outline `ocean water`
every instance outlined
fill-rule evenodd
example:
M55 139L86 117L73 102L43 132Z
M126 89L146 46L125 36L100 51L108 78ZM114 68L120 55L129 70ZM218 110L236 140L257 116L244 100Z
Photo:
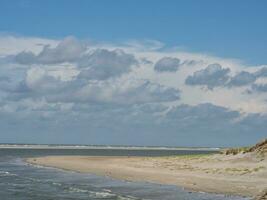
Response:
M189 154L210 153L207 151L197 151L193 150L189 151L183 150L136 150L84 149L2 149L0 151L0 199L3 200L100 200L104 199L115 200L173 200L243 200L246 198L220 195L192 192L175 186L138 182L130 182L117 180L107 177L98 176L91 174L84 174L52 168L31 165L24 162L24 158L45 155L97 155L114 156L118 155L141 156L153 156L174 155Z

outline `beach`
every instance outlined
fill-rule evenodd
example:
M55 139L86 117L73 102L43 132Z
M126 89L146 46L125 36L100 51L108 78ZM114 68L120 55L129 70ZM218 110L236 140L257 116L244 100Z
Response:
M111 177L117 179L132 181L138 181L172 185L176 185L189 190L221 194L245 196L249 197L256 196L267 188L267 163L265 157L259 156L252 153L246 153L248 154L230 155L217 154L213 155L200 155L178 156L148 157L109 156L46 156L42 157L28 158L27 162L32 164L52 167L84 173L90 173L98 175Z

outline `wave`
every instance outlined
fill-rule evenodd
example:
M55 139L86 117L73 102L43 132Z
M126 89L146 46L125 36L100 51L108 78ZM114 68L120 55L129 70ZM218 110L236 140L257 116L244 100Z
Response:
M17 176L17 174L14 174L7 171L0 171L0 176Z
M70 192L84 193L88 193L89 195L89 197L96 199L109 199L126 200L140 200L142 199L138 198L132 196L116 194L112 192L112 191L108 189L104 189L101 191L93 191L85 189L83 189L76 187L69 187L68 190Z

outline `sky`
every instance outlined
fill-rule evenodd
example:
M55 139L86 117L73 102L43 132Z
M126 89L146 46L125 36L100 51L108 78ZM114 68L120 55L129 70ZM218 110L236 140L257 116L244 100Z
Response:
M248 145L267 137L267 24L266 1L213 1L209 0L197 1L189 0L185 1L129 0L103 1L60 1L0 0L0 7L0 142L5 143L99 144L108 145L196 146L229 146Z

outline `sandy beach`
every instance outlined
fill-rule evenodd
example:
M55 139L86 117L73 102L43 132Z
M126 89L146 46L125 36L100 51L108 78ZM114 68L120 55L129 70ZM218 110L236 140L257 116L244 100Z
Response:
M28 163L52 167L86 173L91 173L129 181L143 181L164 184L168 184L180 186L190 190L244 196L255 196L259 194L267 188L267 161L264 157L248 153L249 154L231 155L227 155L218 154L214 155L184 156L156 157L113 157L73 156L51 156L26 159Z

